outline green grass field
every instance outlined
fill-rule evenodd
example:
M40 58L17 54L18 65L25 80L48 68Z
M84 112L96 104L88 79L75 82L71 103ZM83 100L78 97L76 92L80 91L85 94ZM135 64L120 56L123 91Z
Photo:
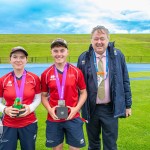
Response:
M4 57L9 58L9 54L12 47L17 46L19 45L24 47L28 52L29 53L29 57L49 57L50 55L50 44L54 39L59 38L57 37L63 38L68 42L69 46L69 51L71 59L70 61L77 61L78 56L84 51L88 49L90 42L90 35L88 34L0 34L0 57ZM150 62L150 34L111 34L110 37L110 41L115 41L116 48L121 49L125 56L139 56L137 57L131 57L130 60L127 59L128 62L131 62L131 59L134 62ZM1 59L0 63L4 63ZM139 57L144 55L144 58ZM42 58L40 61L43 62Z
M150 80L131 80L131 86L133 101L132 112L132 116L126 119L119 119L119 129L118 146L118 150L150 150L150 141L149 143L150 135L150 110L149 112L150 104L149 100L150 96ZM24 35L18 34L16 35L0 34L0 57L5 57L9 59L9 54L12 47L20 45L27 49L30 57L50 57L50 42L56 38L60 37L66 39L69 44L69 48L70 56L79 56L84 50L88 49L90 42L90 35L85 34L81 35L76 34L76 35L69 34L65 35L61 34L62 35L56 34L54 35L50 34L38 35L40 34L35 35L31 35L25 34ZM150 62L150 34L111 34L111 41L115 41L116 47L120 49L126 56L145 56L146 62ZM44 107L41 104L36 111L37 116L38 120L38 133L36 145L36 150L49 150L45 146L45 122L47 113ZM135 73L130 73L130 77L150 77L150 72L137 72ZM87 145L82 150L87 150L87 146L88 145L86 132L85 130L85 126L84 124L85 137ZM64 150L68 149L66 143ZM20 150L19 146L17 150ZM145 60L142 61L145 62Z

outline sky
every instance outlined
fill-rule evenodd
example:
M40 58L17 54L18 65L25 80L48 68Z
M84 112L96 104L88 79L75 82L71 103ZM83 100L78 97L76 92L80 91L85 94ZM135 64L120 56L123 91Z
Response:
M0 34L89 34L94 26L100 25L104 26L109 29L110 33L116 34L117 33L125 33L123 34L129 33L133 34L134 33L150 33L150 0L89 0L0 0Z

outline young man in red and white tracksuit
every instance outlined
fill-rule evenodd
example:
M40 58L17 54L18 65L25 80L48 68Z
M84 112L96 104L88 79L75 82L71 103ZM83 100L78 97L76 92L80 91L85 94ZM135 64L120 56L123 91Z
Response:
M55 150L61 150L63 149L63 145L64 137L66 137L66 142L69 146L69 150L78 150L85 145L83 130L82 125L83 127L83 122L81 118L80 117L80 110L85 101L87 96L86 87L84 79L82 72L78 68L67 62L68 51L68 47L66 41L62 39L55 39L51 44L51 52L52 56L54 59L54 64L44 71L41 76L42 98L42 102L45 108L47 109L48 113L46 124L46 145L47 147L51 147ZM58 109L62 104L68 110L67 113L67 117L65 118L60 118L57 113Z

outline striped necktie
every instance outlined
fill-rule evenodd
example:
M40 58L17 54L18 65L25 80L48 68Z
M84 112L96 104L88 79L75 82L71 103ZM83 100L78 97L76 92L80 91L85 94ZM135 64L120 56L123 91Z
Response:
M98 71L101 72L100 76L102 79L102 80L98 88L98 96L100 100L103 100L105 97L105 86L104 73L103 63L100 57L98 64Z

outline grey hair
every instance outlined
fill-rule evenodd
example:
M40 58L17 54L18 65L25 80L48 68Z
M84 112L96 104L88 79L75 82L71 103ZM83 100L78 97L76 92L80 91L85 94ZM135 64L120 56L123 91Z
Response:
M109 40L110 35L109 34L109 30L103 26L98 25L92 29L91 34L91 38L95 31L97 31L102 33L106 33L106 34Z

